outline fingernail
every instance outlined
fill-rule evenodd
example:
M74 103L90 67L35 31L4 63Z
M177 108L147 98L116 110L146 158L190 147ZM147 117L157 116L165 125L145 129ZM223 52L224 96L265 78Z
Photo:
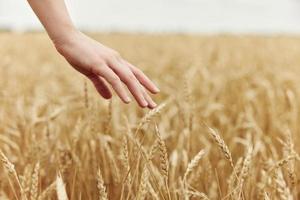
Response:
M157 105L154 101L152 104L152 107L156 107Z
M142 102L142 106L145 107L149 106L148 105L148 104L144 99Z
M155 92L160 92L160 90L156 85L155 88Z
M131 98L127 96L126 98L125 96L125 99L126 103L130 103L131 102Z

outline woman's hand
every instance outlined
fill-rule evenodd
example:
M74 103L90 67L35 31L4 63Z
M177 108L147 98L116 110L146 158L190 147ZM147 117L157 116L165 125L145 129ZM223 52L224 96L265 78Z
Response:
M145 90L145 88L154 93L160 92L150 79L146 77L144 73L123 59L121 57L117 52L95 41L76 30L68 13L64 0L28 0L28 2L44 26L49 36L54 43L57 49L73 67L86 76L91 80L100 94L105 98L111 98L111 92L108 88L107 83L111 85L121 99L126 103L130 103L130 98L124 87L123 83L125 84L140 106L145 107L153 108L157 105L154 102Z
M156 104L145 90L146 89L154 94L159 92L159 90L155 85L142 71L126 61L115 51L90 38L78 31L75 31L64 37L53 40L56 48L58 51L75 69L83 74L90 79L101 96L107 99L111 98L112 94L107 84L110 84L117 94L125 103L129 103L131 100L124 86L125 84L139 105L144 108L147 107L152 108L156 107Z

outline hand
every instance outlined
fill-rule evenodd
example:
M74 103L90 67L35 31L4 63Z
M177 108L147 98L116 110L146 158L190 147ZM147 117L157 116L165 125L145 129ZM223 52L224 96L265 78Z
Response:
M90 79L101 96L107 99L111 98L112 94L107 84L110 84L122 101L128 104L131 100L127 92L124 87L124 83L139 105L144 108L147 107L152 108L156 107L156 103L152 99L146 91L145 88L149 91L154 94L159 92L159 89L155 85L142 71L126 61L115 51L103 45L79 32L75 31L75 32L62 39L54 40L55 47L58 51L75 69L83 74Z

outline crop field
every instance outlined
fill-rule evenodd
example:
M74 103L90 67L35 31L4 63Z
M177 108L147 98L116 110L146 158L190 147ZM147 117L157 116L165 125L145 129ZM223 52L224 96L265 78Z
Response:
M101 34L90 34L97 40L119 51L123 57L143 70L160 87L161 93L153 97L159 105L155 110L140 109L134 101L128 105L122 104L116 95L109 101L101 98L89 81L70 67L62 57L58 55L46 35L41 33L0 33L0 199L37 200L47 199L72 200L134 200L173 200L222 199L243 200L262 199L297 200L300 195L299 171L300 127L300 38L289 36L187 35Z

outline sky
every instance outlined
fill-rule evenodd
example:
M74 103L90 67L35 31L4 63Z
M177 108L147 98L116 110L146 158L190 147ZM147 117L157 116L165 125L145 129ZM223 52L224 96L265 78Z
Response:
M96 31L107 31L170 32L217 33L222 32L245 33L300 33L300 0L67 0L67 5L69 9L73 20L77 27L85 30ZM34 29L42 29L40 24L27 4L27 0L0 0L0 28L6 28L20 31Z

